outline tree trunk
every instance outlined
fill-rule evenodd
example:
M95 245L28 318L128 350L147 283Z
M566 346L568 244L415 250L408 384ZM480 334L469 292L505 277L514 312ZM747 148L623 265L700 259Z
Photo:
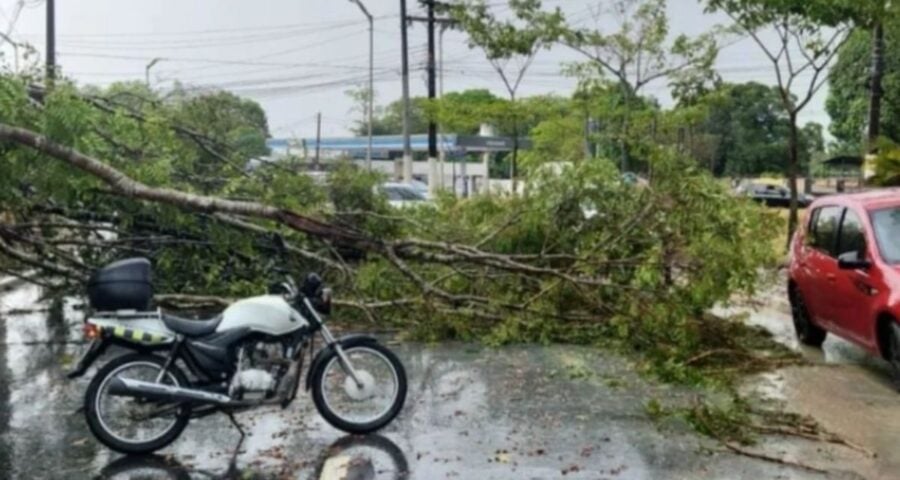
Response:
M799 167L799 135L797 123L797 113L793 111L789 113L789 159L787 172L788 174L788 184L790 192L790 197L788 227L787 244L789 247L792 236L798 226L798 187L797 182Z
M629 125L631 100L635 93L631 86L624 82L621 84L623 93L623 103L624 109L622 113L622 126L620 142L621 150L620 170L622 174L626 173L629 169L629 150L627 140Z
M512 192L514 196L517 192L518 183L517 178L517 165L519 145L518 136L519 138L518 121L518 116L515 93L511 91L510 96L510 100L512 109L513 144L510 171Z
M627 137L628 133L629 121L628 117L630 113L626 103L626 110L623 114L622 128L620 142L621 153L620 168L620 173L625 174L629 169L629 159Z
M511 182L513 194L516 194L517 190L517 161L519 146L518 135L518 126L517 121L514 120L513 127L513 142L511 164Z
M28 130L10 126L0 123L0 141L9 141L18 143L63 161L103 181L117 194L124 197L172 205L182 208L207 213L223 213L272 220L306 234L347 246L378 250L383 246L377 241L355 231L296 213L256 202L231 200L183 192L163 187L155 188L134 180L115 168L69 147L55 142L44 136Z
M874 26L872 34L872 59L870 81L870 101L868 119L868 128L866 142L866 153L874 153L877 147L877 141L880 133L881 104L883 96L883 87L882 87L884 72L884 49L885 47L883 25L879 22Z

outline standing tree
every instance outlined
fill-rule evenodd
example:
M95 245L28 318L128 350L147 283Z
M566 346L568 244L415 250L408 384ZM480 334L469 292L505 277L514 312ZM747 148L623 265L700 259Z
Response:
M885 93L884 80L886 66L885 59L886 48L885 31L896 17L900 4L887 0L767 0L763 2L770 8L799 15L822 26L839 27L852 22L858 29L868 32L869 52L868 68L864 77L868 88L868 101L866 119L866 131L864 137L865 151L871 153L876 150L878 139L881 133L883 97Z
M870 84L870 98L868 119L867 144L867 152L874 151L880 132L882 98L884 93L883 84L885 65L884 53L885 49L884 28L882 18L888 12L884 11L886 7L885 1L871 2L875 8L871 17L872 56L871 61ZM864 4L870 2L859 2Z
M842 150L859 152L864 150L863 141L872 139L873 135L886 137L895 142L900 142L900 22L894 21L883 25L885 48L880 60L881 72L876 76L873 71L872 52L873 32L862 29L855 30L840 52L832 70L826 108L831 118L830 133L837 139ZM877 122L873 122L870 115L873 105L878 111ZM881 87L876 87L876 78Z
M509 19L500 19L491 12L484 0L465 0L450 7L449 12L463 30L469 35L469 48L478 48L482 50L491 66L501 79L509 96L508 115L511 119L513 143L510 175L513 191L517 191L517 165L519 141L517 93L523 79L539 50L549 47L562 20L562 16L558 9L553 13L542 12L540 0L510 0L509 5L512 10L513 17Z
M813 15L817 7L823 11L831 11L833 4L828 0L803 2L803 10L782 0L708 0L709 9L723 11L730 16L739 30L747 34L757 44L773 66L782 106L788 118L788 158L787 173L790 192L790 207L787 242L789 242L798 224L798 193L797 180L800 164L801 137L798 116L827 81L829 67L840 48L848 38L849 24L845 22L826 29L817 21L818 15ZM770 37L763 33L772 30L775 35Z
M670 40L668 19L666 15L666 0L617 0L612 4L611 12L617 19L620 30L606 34L607 28L601 24L606 11L600 8L591 10L595 26L586 29L569 25L564 28L560 37L562 42L587 58L587 62L578 66L574 72L584 80L611 77L621 90L622 111L627 113L636 103L644 87L657 80L666 79L678 90L685 91L692 90L691 85L703 84L716 77L712 67L718 53L715 33L707 33L694 38L682 34ZM622 116L621 138L622 148L622 170L628 170L628 151L626 139L630 119L628 114Z
M783 170L787 152L786 143L789 127L786 115L781 107L781 99L777 88L753 82L739 84L726 84L720 89L707 95L701 102L707 109L707 115L701 127L704 132L714 135L720 140L712 163L714 173L740 177Z
M866 137L865 135L866 152L871 153L876 150L878 139L881 134L882 106L885 91L884 82L886 64L885 59L886 46L885 37L885 22L893 20L898 12L898 4L889 0L868 0L864 1L850 0L833 0L832 4L824 10L824 21L834 23L848 18L853 20L855 24L869 33L870 47L870 64L867 77L868 81L869 95Z
M402 131L403 113L403 99L398 99L382 106L376 105L373 112L373 135L397 135ZM428 119L426 114L428 102L427 97L418 96L410 98L410 131L413 135L427 132ZM349 90L345 92L354 104L351 112L363 112L367 106L368 96L367 89L359 89L357 90ZM368 127L364 116L355 119L350 129L356 136L366 136L368 132Z

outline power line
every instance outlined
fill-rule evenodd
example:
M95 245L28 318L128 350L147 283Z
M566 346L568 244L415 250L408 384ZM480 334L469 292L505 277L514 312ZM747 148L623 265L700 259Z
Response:
M320 34L322 30L300 30L296 31L286 31L275 34L259 34L208 39L149 42L93 41L65 40L58 42L62 45L91 50L166 50L195 49L209 47L216 47L262 43L269 43L311 35ZM326 29L330 31L340 30L358 26L353 24Z
M334 64L306 63L299 62L295 63L263 62L256 61L238 60L214 59L198 57L166 57L165 61L172 62L206 63L226 65L253 66L294 67L321 67L344 68L357 68L357 66L349 65L342 66ZM147 56L142 56L80 52L60 52L60 55L75 57L100 58L140 61L145 62L151 58Z
M322 22L296 23L251 27L196 30L190 31L179 31L161 32L157 31L149 32L88 33L79 33L61 34L59 38L100 38L145 37L158 38L168 36L184 36L239 32L266 31L303 28L308 27L314 30L326 30L344 24L361 23L355 20L338 20L330 22ZM38 37L42 35L38 33L22 33L23 37ZM397 17L397 15L385 15L374 18L381 19Z
M329 39L313 45L304 45L304 46L267 54L262 56L257 55L247 60L239 60L247 65L266 66L257 61L278 56L288 53L291 53L308 49L312 46L331 41L335 39ZM184 67L173 72L173 74L179 74L186 71L197 71L218 68L214 64L200 67ZM367 56L367 52L362 54L346 56L342 57L343 60L352 60L361 58ZM375 55L387 55L388 51L378 51ZM272 66L286 66L283 64L272 64ZM392 53L400 50L395 48L389 52ZM346 35L343 35L338 38L346 38ZM229 63L234 64L231 60Z
M295 82L299 80L307 80L325 77L330 77L335 74L332 72L319 72L303 75L295 75L275 77L268 77L229 81L221 83L209 84L213 86L220 88L241 87L258 87L275 84ZM383 68L374 70L379 73L387 73L393 71L393 69L387 68Z
M345 33L322 39L316 42L290 48L261 56L253 57L258 59L263 58L267 58L309 49L313 47L333 42L335 40L345 38L349 38L366 32L364 30L350 33ZM167 50L190 49L195 50L199 48L217 46L225 46L225 44L217 45L201 45L197 46L189 45L184 45L175 47L153 48L148 48L156 53L152 55L157 56ZM89 52L100 51L116 50L119 48L114 46L106 47L75 46L76 50ZM237 44L245 44L249 42L237 42ZM125 48L128 50L134 50L134 48ZM140 48L142 51L147 49Z

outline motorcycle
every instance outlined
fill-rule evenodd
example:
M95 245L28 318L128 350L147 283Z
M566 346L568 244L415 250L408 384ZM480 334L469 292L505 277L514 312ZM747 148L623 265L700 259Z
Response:
M320 415L333 426L348 433L363 434L377 431L391 422L402 409L407 393L406 371L397 356L373 337L355 334L336 339L323 320L331 312L331 292L317 275L310 273L299 287L287 272L284 281L269 288L269 294L236 301L214 318L194 321L149 308L152 294L150 261L140 258L117 261L93 273L88 285L88 295L93 312L85 321L82 331L91 344L68 378L80 378L110 346L117 345L131 351L104 364L90 382L84 397L84 412L89 429L99 441L117 452L136 454L152 453L174 442L192 419L223 412L243 434L232 414L265 405L289 406L296 397L301 383L306 351L311 359L304 383ZM324 339L324 346L313 356L316 333Z

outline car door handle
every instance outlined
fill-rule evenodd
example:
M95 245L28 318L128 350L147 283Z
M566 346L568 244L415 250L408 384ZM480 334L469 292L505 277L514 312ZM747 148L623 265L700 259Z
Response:
M836 275L834 274L828 273L830 274L826 274L826 280L831 283L837 282L836 281Z

